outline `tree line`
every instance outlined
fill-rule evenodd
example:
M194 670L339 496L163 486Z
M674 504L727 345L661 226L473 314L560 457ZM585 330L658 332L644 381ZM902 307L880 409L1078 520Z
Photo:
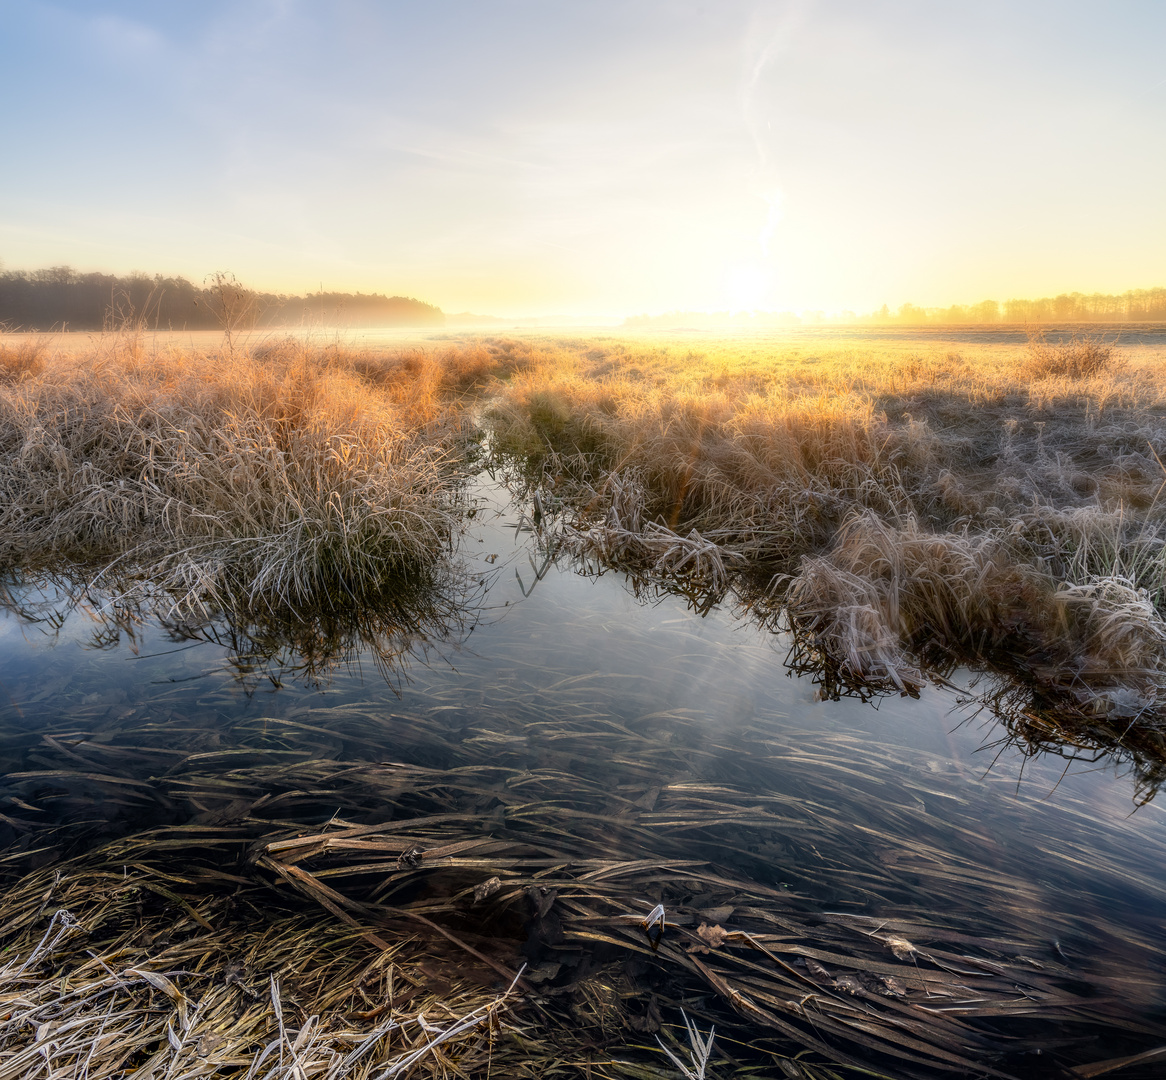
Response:
M1036 299L1009 299L1002 304L991 299L969 306L954 305L946 308L924 308L908 303L893 312L886 306L874 315L874 321L913 324L939 323L954 324L991 323L1087 323L1166 322L1166 288L1132 289L1122 294L1083 293L1077 292Z
M200 287L183 277L81 273L66 265L37 270L0 272L0 326L13 330L110 330L128 327L169 330L237 329L296 325L356 327L385 326L424 326L444 324L445 317L440 308L410 297L322 291L301 296L258 292L241 285L230 273L211 274Z

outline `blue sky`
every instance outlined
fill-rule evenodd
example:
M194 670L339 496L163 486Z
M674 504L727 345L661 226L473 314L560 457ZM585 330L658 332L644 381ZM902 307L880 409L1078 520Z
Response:
M319 287L414 294L452 311L589 314L736 307L862 311L906 301L928 305L1079 290L1117 291L1166 281L1166 4L840 2L398 3L243 0L233 3L0 3L0 260L10 269L68 263L82 269L181 273L196 280L219 268L263 288L298 292Z

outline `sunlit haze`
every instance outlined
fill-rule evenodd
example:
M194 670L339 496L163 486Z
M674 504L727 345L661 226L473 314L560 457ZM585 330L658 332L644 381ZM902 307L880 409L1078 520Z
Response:
M471 3L305 2L50 3L2 2L0 259L7 270L66 263L83 270L180 274L196 280L219 268L258 288L290 292L331 289L413 295L453 313L619 315L677 310L872 311L884 304L940 305L1077 290L1111 292L1166 283L1166 68L1166 6L1160 3L708 2Z

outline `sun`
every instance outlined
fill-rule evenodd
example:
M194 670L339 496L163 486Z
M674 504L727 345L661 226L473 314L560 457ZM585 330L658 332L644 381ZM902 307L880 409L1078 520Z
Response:
M766 300L773 284L773 276L769 269L759 263L754 262L735 265L727 271L724 281L724 294L731 311L754 311L768 306Z

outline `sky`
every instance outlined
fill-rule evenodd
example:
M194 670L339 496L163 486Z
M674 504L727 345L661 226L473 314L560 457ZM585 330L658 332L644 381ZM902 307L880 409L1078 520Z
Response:
M180 274L196 282L221 269L262 290L299 293L321 289L412 295L454 312L513 315L622 315L680 310L870 311L907 302L926 306L1164 285L1166 280L1166 2L992 0L582 1L168 0L80 3L0 0L0 262L9 270L68 264L85 271Z

